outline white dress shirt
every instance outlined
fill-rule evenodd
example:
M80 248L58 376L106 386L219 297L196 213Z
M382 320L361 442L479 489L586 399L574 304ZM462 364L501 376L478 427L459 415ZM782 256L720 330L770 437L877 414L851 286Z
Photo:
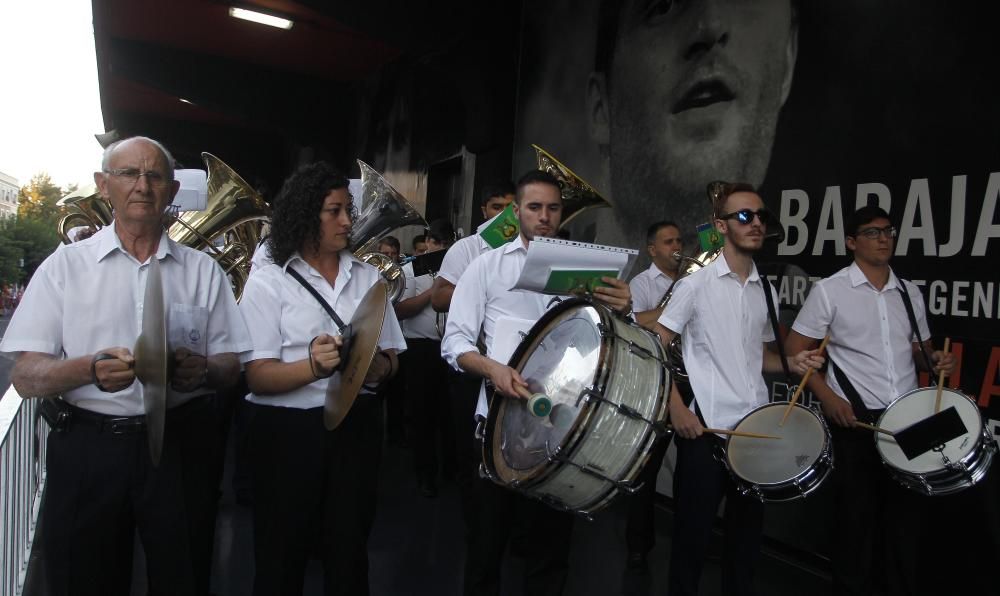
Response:
M338 335L340 330L316 298L285 270L291 266L317 290L345 323L349 323L363 297L375 283L380 283L380 274L376 268L357 259L347 250L340 252L340 270L333 286L317 271L296 253L282 266L275 264L268 265L250 276L240 302L240 310L247 323L253 343L252 351L246 360L277 359L283 362L293 362L307 358L310 340L323 333ZM288 393L262 396L250 393L246 399L256 404L304 409L322 407L328 383L340 384L340 372L327 379L320 379ZM391 305L386 311L378 346L381 350L394 349L401 352L407 348Z
M883 409L896 398L919 386L912 354L912 343L917 341L899 291L901 281L890 270L889 281L880 292L867 279L855 262L833 275L814 284L793 325L793 330L807 337L819 339L831 334L827 349L831 361L842 369L868 409ZM913 283L903 282L910 297L921 338L930 339L923 296ZM833 392L847 399L834 374L828 373L825 378Z
M437 313L429 302L417 315L400 321L400 325L405 338L416 338L436 340L440 340L437 328ZM402 267L405 278L405 289L400 298L400 302L414 297L432 288L434 278L430 273L415 278L412 263L407 263Z
M670 330L683 335L683 358L695 398L690 410L697 404L709 428L732 428L751 410L770 401L762 373L764 343L774 339L759 274L754 264L745 285L729 267L724 254L707 266L679 280L658 322ZM779 303L772 287L773 303Z
M461 277L453 295L445 335L442 341L442 355L454 369L462 370L458 363L459 356L469 352L478 352L476 343L482 329L488 352L494 341L495 334L511 330L513 326L497 329L497 320L502 317L527 321L537 321L556 300L551 296L538 293L511 290L518 280L526 258L527 250L522 239L518 238L513 241L490 251L474 260ZM481 391L477 414L482 415L485 408L484 392Z
M266 238L256 245L256 247L251 259L251 266L249 274L252 274L273 263L270 253L269 244Z
M115 347L133 349L141 328L144 296L149 261L141 263L123 249L113 223L89 238L60 248L41 264L34 275L0 345L0 353L38 352L68 359L86 356ZM181 346L203 355L246 352L252 348L247 329L239 313L229 280L219 266L208 254L175 243L163 232L155 256L160 264L164 293L164 302L170 353ZM107 394L91 383L66 392L63 397L68 403L95 412L117 416L143 415L141 383L135 382L121 391ZM173 408L206 391L202 388L186 394L167 387L167 407Z
M663 297L673 284L674 280L662 272L654 262L649 268L634 277L629 283L634 312L644 312L656 308Z
M454 285L456 285L464 272L477 257L490 251L492 247L477 233L458 240L447 251L437 275Z

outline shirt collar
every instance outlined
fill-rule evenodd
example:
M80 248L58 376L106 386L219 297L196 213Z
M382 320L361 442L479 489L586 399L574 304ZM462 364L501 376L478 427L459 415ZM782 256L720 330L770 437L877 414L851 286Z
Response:
M515 239L503 245L503 250L505 255L518 250L527 251L527 247L525 247L523 242L519 236Z
M325 279L319 272L301 257L300 253L296 252L291 255L282 268L285 272L295 262L301 263L294 270L308 275ZM339 270L338 279L342 278L345 284L350 279L351 275L351 270L355 263L360 263L351 252L343 249L340 253Z
M665 273L661 270L659 268L655 263L651 263L647 271L648 271L653 278L663 277L668 279L672 279Z
M97 232L94 236L97 240L97 247L96 260L99 262L116 250L120 251L124 254L128 254L123 247L120 239L116 232L117 221L113 221L110 225ZM157 249L156 256L157 260L162 260L168 255L176 259L174 241L169 238L166 229L162 229Z
M730 268L724 254L720 254L713 262L716 267L716 273L719 278L730 274L736 275ZM751 261L751 270L746 282L755 282L759 280L759 274L755 262Z
M856 287L860 285L867 284L874 288L856 262L851 263L848 269L850 279L852 287ZM894 289L900 286L898 279L890 268L889 278L882 291Z

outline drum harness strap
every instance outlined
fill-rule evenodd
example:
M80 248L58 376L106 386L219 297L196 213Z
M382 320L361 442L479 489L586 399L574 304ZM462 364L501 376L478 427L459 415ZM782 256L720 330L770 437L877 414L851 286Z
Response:
M786 383L789 388L795 386L792 379L788 366L782 338L780 331L779 323L774 303L770 283L765 275L759 274L768 310L768 313L775 339L782 366L786 379Z
M839 365L835 364L828 354L827 358L840 386L851 404L857 418L870 423L876 422L879 410L872 410L866 407L861 397ZM913 333L916 337L927 366L929 370L933 370L933 366L921 339L918 326L912 304L905 287L904 279L898 278L900 282L899 292L910 322Z

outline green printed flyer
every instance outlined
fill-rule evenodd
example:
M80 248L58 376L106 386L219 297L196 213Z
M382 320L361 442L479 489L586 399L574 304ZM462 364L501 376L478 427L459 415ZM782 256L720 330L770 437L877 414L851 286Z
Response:
M724 245L724 238L720 232L710 223L704 223L697 227L698 236L702 251L707 252L720 248Z
M548 294L567 295L593 294L595 287L609 285L602 281L601 277L617 277L618 271L612 270L552 269L550 273L543 292Z
M513 203L510 203L493 221L480 232L480 236L494 249L509 242L518 236L519 230L519 225L518 220L513 211Z

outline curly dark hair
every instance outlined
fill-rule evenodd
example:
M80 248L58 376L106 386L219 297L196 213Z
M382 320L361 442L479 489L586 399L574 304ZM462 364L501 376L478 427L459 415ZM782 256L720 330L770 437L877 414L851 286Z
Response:
M319 214L326 197L331 191L348 187L349 179L329 164L324 162L316 162L302 167L286 180L274 201L268 245L272 259L277 265L284 265L293 254L307 246L318 249L320 236L320 223ZM350 209L351 222L356 221L356 210L352 198Z

